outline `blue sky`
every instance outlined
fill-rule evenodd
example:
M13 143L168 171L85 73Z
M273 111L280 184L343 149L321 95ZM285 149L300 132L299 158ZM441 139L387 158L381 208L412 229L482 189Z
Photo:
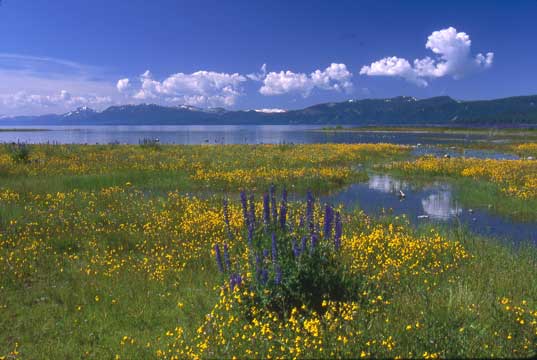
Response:
M301 108L315 103L358 98L408 95L420 98L447 94L458 99L483 99L537 93L537 73L535 69L537 54L537 1L325 1L218 1L20 0L3 0L0 9L0 115L35 114L62 112L85 105L98 109L117 104L146 102L173 105L187 104L203 107L221 106L233 109Z

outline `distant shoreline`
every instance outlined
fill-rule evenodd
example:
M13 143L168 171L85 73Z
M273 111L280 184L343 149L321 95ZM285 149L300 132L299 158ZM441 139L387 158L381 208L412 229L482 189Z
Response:
M52 130L48 129L30 128L0 128L0 132L35 132L46 131L50 131Z
M348 132L371 133L404 133L425 134L429 133L446 134L465 134L469 133L477 135L479 134L488 135L505 135L518 136L537 135L537 128L500 128L502 129L493 128L489 129L485 128L471 128L449 127L411 127L405 126L399 127L395 126L391 127L375 126L369 127L350 127L336 126L334 127L324 127L319 129L315 129L312 131L329 132Z

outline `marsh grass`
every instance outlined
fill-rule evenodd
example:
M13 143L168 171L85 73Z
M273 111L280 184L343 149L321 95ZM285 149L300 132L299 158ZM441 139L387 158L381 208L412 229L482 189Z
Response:
M508 218L524 221L533 221L537 220L537 199L522 199L505 195L499 186L490 182L468 179L457 179L452 182L457 190L455 194L456 199L465 207L470 208L481 208L490 210Z
M394 167L387 172L397 178L409 181L417 185L432 184L430 183L439 182L451 184L455 189L454 194L456 199L463 207L476 209L481 208L511 219L526 221L537 221L537 198L522 198L508 194L504 191L505 185L489 181L485 179L479 179L464 177L459 174L429 174L417 171L413 172L403 171Z
M340 187L346 184L368 179L364 168L379 161L403 159L409 155L409 148L395 145L296 145L282 144L278 145L176 146L158 144L158 146L108 145L89 146L79 145L28 145L30 163L13 161L5 147L0 149L0 178L4 187L23 192L67 191L76 188L91 190L109 186L118 186L129 182L140 188L164 190L180 189L186 191L200 191L204 190L234 192L241 188L264 189L274 182L303 193L308 189L319 191ZM356 164L362 164L363 168L356 168Z

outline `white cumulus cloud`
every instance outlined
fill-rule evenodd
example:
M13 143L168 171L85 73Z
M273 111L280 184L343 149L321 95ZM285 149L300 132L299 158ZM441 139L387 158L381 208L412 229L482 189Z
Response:
M149 70L139 76L139 88L135 89L130 87L130 79L122 79L118 81L117 87L119 92L125 92L130 89L133 98L139 100L147 100L159 102L206 106L232 106L243 93L242 88L242 83L246 81L246 77L236 73L231 74L208 71L198 71L190 74L180 73L173 74L162 81L155 80Z
M393 56L394 57L387 57L372 63L370 66L365 66L361 69L360 74L366 74L370 76L396 76L401 77L420 86L426 86L427 82L423 79L419 77L416 71L406 59Z
M289 71L271 72L267 74L263 81L263 85L260 89L259 92L264 95L278 95L293 92L298 92L303 93L306 97L311 92L313 85L310 78L305 73L296 73Z
M308 75L304 73L296 73L289 70L277 72L270 72L262 79L263 85L259 90L261 94L269 96L274 95L279 95L289 93L299 93L306 97L310 95L311 91L315 88L326 90L343 91L351 91L353 86L351 80L352 74L347 68L345 64L332 63L330 66L323 70L317 70Z
M381 59L361 68L360 74L372 76L389 76L400 77L406 80L421 86L427 86L429 79L437 78L448 76L458 79L469 73L477 70L489 68L493 64L494 53L490 52L486 54L479 53L473 57L471 54L471 41L469 35L463 32L459 32L453 27L433 32L428 38L425 47L433 52L437 56L434 58L428 57L414 60L412 65L408 60L394 56Z
M120 93L126 92L129 89L130 85L130 81L128 78L124 78L119 80L118 81L116 85L117 89Z

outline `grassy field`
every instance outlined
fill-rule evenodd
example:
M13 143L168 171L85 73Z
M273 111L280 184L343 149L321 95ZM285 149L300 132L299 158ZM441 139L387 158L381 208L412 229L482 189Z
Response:
M424 357L528 357L537 355L537 249L530 247L515 248L468 233L462 228L412 227L404 217L370 218L362 212L328 208L311 197L366 178L369 170L385 169L404 177L441 177L483 186L478 192L489 195L494 191L513 203L500 211L521 211L536 201L535 164L527 159L513 162L463 159L410 159L408 147L389 145L367 145L153 146L36 146L0 149L0 359L46 359L227 358ZM283 187L298 200L288 201Z

